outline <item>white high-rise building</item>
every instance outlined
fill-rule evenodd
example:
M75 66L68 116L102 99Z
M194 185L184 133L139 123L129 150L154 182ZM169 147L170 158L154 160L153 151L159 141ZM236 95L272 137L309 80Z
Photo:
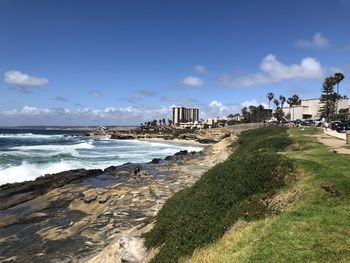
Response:
M194 122L198 122L199 118L199 109L192 107L194 108L186 108L182 106L176 106L172 107L172 120L174 125L178 125L181 123Z

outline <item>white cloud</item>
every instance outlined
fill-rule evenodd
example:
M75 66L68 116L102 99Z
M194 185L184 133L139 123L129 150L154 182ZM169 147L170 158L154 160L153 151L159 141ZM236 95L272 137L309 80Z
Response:
M265 107L263 108L268 108L268 105L267 104L263 102L259 103L254 99L250 100L249 102L249 100L242 103L242 106L245 107L253 106L257 106L261 105Z
M91 90L89 93L90 95L94 97L98 97L102 96L102 93L100 91L96 90Z
M317 34L316 32L311 40L307 40L301 39L296 42L295 45L298 48L322 48L329 47L330 45L329 40L319 32Z
M201 87L204 85L204 81L201 79L197 77L191 76L185 78L180 81L180 84L184 86Z
M232 113L233 114L239 112L241 108L241 105L237 104L225 104L219 101L215 100L212 100L208 105L202 104L199 108L201 117L205 119L206 118L220 117L224 117Z
M206 73L209 71L202 65L196 65L194 68L195 72L200 73Z
M311 57L306 57L301 60L300 64L294 64L288 65L284 64L277 60L276 55L270 54L264 57L260 65L260 72L253 74L245 74L237 76L232 78L228 75L224 75L220 76L218 80L223 86L228 87L246 87L280 82L284 80L305 79L323 79L325 70L322 67L319 61Z
M4 82L12 85L21 86L41 86L45 85L49 83L48 79L41 77L30 76L30 75L21 72L16 70L9 70L11 71L6 71L4 74Z
M2 125L8 126L25 125L75 125L139 125L140 122L149 121L155 119L166 118L166 119L170 118L170 112L169 108L164 106L154 107L136 107L132 106L124 107L107 107L103 109L89 108L82 108L75 110L71 110L64 108L50 108L52 109L36 107L26 106L21 109L17 109L5 111L0 111L0 118L2 121Z

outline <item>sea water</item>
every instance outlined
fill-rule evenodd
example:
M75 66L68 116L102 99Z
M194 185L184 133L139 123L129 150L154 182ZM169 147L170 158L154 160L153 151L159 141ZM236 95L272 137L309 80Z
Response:
M202 149L201 147L170 145L172 144L150 142L133 140L116 140L107 138L85 137L80 135L83 131L70 131L39 129L0 129L0 185L7 183L20 182L34 179L39 176L47 174L51 174L73 169L83 168L88 169L103 169L113 165L116 166L128 162L138 163L143 162L148 162L155 158L162 158L175 153L181 150L198 151Z

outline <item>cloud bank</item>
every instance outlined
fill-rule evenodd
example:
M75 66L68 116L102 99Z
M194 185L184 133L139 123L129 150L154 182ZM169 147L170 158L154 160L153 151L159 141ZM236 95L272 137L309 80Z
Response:
M239 87L246 87L276 83L286 80L307 79L311 80L316 79L322 79L324 76L325 69L323 69L319 61L311 57L306 57L301 60L300 64L295 64L287 65L282 63L277 59L275 55L270 54L264 57L260 65L260 72L252 74L245 74L237 76L233 78L226 74L220 76L218 80L220 84L226 87L236 88Z

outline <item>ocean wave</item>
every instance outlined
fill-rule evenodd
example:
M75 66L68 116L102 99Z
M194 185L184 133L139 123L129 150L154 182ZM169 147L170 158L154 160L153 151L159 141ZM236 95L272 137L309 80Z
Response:
M76 162L63 161L55 163L48 163L44 165L35 164L31 164L25 161L23 161L21 165L15 166L11 166L0 169L0 185L7 183L22 182L22 181L33 180L38 177L42 175L56 173L64 171L73 169L77 169L80 165Z
M24 181L33 180L40 176L48 174L53 174L74 169L83 169L81 168L90 169L104 169L110 166L115 165L121 165L122 162L111 161L101 162L85 162L80 160L74 161L60 160L62 161L54 163L38 164L28 163L27 161L23 161L21 165L13 165L0 168L0 185L8 183L22 182Z
M16 133L18 134L12 133L14 134L10 133L9 134L3 133L4 134L0 134L0 138L13 139L49 139L62 138L65 136L63 135L46 135L42 134L24 133Z
M83 138L79 143L73 144L55 144L27 145L11 147L5 151L0 151L0 184L32 180L42 175L56 173L68 170L81 168L92 169L103 169L113 165L119 165L123 163L130 162L138 163L143 162L148 162L155 158L163 158L168 155L171 155L181 150L198 151L203 147L198 147L173 145L155 142L135 141L136 140L122 141L110 140L110 144L100 144L98 139L88 139Z
M95 147L93 144L93 141L86 141L88 142L83 142L78 144L68 145L44 145L24 146L18 146L10 148L10 150L30 151L61 151L63 152L67 150L72 150L87 149L91 149Z

